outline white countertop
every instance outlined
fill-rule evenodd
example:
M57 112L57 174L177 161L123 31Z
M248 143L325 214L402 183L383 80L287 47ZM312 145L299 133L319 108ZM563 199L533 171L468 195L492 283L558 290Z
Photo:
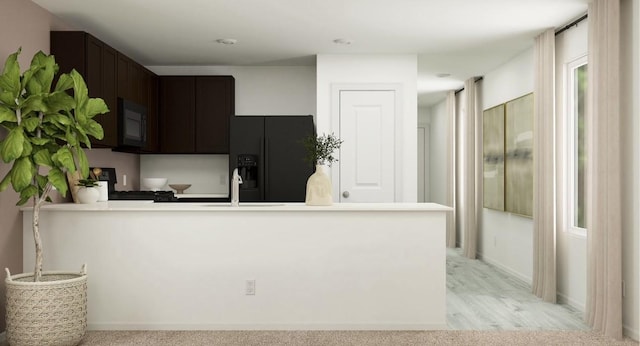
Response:
M331 206L308 206L303 203L240 203L240 207L231 207L229 203L155 203L151 201L118 201L97 202L92 204L77 204L71 203L49 204L43 206L41 211L162 211L217 212L227 211L232 212L254 211L289 212L312 211L316 212L329 211L371 211L375 212L396 211L451 211L453 208L434 203L335 203ZM31 211L32 207L22 207L22 211Z

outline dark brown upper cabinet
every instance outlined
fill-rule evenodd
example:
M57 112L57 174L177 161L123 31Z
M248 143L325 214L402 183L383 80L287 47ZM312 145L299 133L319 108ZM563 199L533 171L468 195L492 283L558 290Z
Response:
M149 153L155 153L159 152L159 99L158 95L159 89L159 77L153 73L147 70L145 73L145 81L147 89L147 102L148 106L147 111L147 142L143 151Z
M118 148L118 126L117 101L118 97L140 104L147 108L147 145L138 151L143 152L158 152L158 76L133 60L122 54L88 33L79 31L51 31L51 52L55 57L61 72L69 73L74 67L85 79L91 97L98 97L103 98L109 109L109 113L102 115L97 115L95 119L102 125L105 135L102 141L93 140L95 147L103 147ZM127 151L137 152L138 149L126 148Z
M84 78L87 84L90 97L98 97L103 99L110 111L105 114L96 116L95 120L102 125L105 137L101 140L91 140L95 147L117 147L117 112L116 67L117 51L86 32L74 31L52 31L50 35L51 43L50 51L55 57L61 73L68 73L75 68Z
M162 76L160 80L160 125L161 140L160 150L164 153L176 153L187 154L191 153L206 154L229 154L229 118L235 114L235 79L231 76Z
M133 63L128 57L118 52L117 61L117 96L122 98L133 101L132 96L132 89L130 80L129 69L129 65Z
M160 99L160 150L164 153L191 153L195 152L195 81L194 77L188 77L172 76L168 77L160 76L160 91L159 95Z
M121 53L118 53L117 64L117 85L118 97L131 101L148 107L149 98L148 97L148 73L153 74L144 67Z
M234 78L230 76L207 76L207 77L196 77L196 104L195 115L196 131L195 135L196 143L196 153L220 153L225 154L229 153L229 129L230 117L235 115L235 87Z

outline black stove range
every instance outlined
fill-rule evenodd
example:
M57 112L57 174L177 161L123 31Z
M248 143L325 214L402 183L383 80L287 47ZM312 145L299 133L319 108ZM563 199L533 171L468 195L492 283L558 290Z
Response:
M175 196L173 191L111 191L109 194L109 200L152 200L156 202L169 202L179 200Z

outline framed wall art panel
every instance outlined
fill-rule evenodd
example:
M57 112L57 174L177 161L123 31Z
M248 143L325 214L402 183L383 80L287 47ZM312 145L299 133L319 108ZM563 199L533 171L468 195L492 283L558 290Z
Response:
M505 125L505 105L502 104L483 111L483 196L483 207L497 210L504 211L504 175L505 135L504 129Z
M505 211L525 216L532 217L533 201L533 112L534 105L532 93L506 103L505 108Z

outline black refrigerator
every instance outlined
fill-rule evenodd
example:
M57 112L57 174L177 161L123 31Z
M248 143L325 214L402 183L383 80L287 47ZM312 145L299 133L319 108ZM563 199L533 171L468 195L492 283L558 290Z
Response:
M236 167L244 183L240 185L240 202L305 202L306 184L308 178L313 172L314 167L304 160L306 153L302 140L310 135L315 135L313 116L235 116L231 118L230 131L229 181L233 171Z

